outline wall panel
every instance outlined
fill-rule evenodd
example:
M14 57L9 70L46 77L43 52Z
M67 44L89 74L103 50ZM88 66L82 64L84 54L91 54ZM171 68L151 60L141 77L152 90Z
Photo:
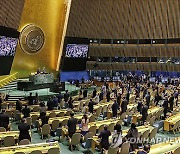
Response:
M85 37L94 38L117 38L134 39L141 38L139 39L150 38L180 38L180 24L179 20L180 8L180 4L179 0L90 0L73 0L72 5L67 33L67 36Z

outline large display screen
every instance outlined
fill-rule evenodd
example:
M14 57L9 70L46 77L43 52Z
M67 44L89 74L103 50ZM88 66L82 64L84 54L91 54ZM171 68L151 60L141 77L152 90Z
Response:
M20 33L15 29L10 28L2 26L0 26L0 75L9 75L13 61L15 54L16 48L18 41L19 35Z
M4 36L0 36L0 56L14 56L15 54L16 47L18 42L18 39L16 38L12 38Z
M88 56L88 45L82 44L67 44L66 48L66 52L65 57L72 58L87 58Z

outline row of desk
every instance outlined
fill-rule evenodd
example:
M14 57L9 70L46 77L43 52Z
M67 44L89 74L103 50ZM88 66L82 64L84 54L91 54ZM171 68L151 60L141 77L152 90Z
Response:
M148 110L148 114L154 115L156 113L163 109L164 108L156 106L154 107L153 107L149 109ZM142 116L139 112L133 115L133 117L132 122L136 124L138 121L139 120L140 120Z
M54 148L58 148L59 150L59 154L60 152L60 147L58 142L51 142L49 143L44 143L32 144L17 146L6 147L0 148L0 154L15 154L17 152L23 152L27 154L31 153L33 151L37 150L42 151L43 154L47 154L49 149Z
M98 136L93 136L92 140L92 144L91 147L93 152L96 150L94 149L100 145L100 138L99 140ZM154 127L147 125L145 126L141 126L137 127L138 131L138 133L142 134L146 131L149 130L151 132L154 128ZM125 137L127 134L129 129L124 129L126 130L122 130L122 137ZM112 136L110 136L110 141L112 141ZM106 122L103 123L106 124Z
M180 147L180 137L176 137L178 138L175 138L167 142L163 142L156 144L155 144L151 146L149 154L162 154L166 153L167 154L167 153L171 154L172 153L179 147Z
M164 121L164 130L167 131L171 131L174 125L180 121L180 113L176 114L168 118Z

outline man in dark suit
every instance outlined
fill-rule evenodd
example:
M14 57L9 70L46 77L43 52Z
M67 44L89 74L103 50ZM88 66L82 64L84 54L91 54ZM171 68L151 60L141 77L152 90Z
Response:
M63 96L60 91L57 97L60 104L61 100L62 102Z
M165 99L162 106L163 106L164 110L164 121L166 119L166 115L168 111L168 98L169 97L165 96Z
M108 90L106 94L106 97L108 103L110 100L110 91Z
M101 93L99 95L99 103L102 99L103 101L103 91L101 91Z
M71 117L68 121L67 125L68 127L68 133L70 138L72 138L73 135L76 131L77 120L78 119L74 118L74 113L71 113L70 115Z
M109 136L111 136L111 132L108 130L106 125L105 124L104 129L100 134L98 137L101 138L101 144L100 142L102 149L108 150L109 146Z
M0 113L0 127L4 127L7 131L9 128L9 117L5 112L5 110L2 110L2 113Z
M117 101L114 101L113 106L112 104L112 109L113 117L117 117L117 111L119 108L119 104L118 106Z
M53 107L57 109L59 103L58 99L54 94L53 103Z
M126 95L126 99L128 103L129 102L130 96L129 90Z
M24 139L29 139L27 140L31 141L31 138L29 133L30 127L26 122L26 119L22 119L22 124L19 125L18 128L20 132L19 135L19 141L23 140Z
M52 98L50 97L48 101L47 100L47 104L48 110L53 110L54 105L53 102Z
M146 104L148 107L149 108L151 96L150 97L150 92L148 92L145 97L146 101Z
M172 93L170 99L169 97L170 110L173 111L174 101L174 97Z
M64 96L64 101L67 102L69 98L69 95L68 90L66 90Z
M83 94L83 98L86 98L88 93L88 90L86 89L84 89Z
M121 94L119 93L117 97L117 102L120 107L121 98Z
M146 120L148 115L148 106L147 105L143 105L142 110L142 119L143 125Z
M31 92L30 94L27 98L28 102L29 105L33 105L33 102L34 100Z
M96 96L97 92L95 88L94 87L92 98L94 98Z
M156 107L161 99L162 99L158 92L157 92L155 96L154 102L156 105Z
M128 102L125 96L121 104L121 114L125 112L126 112L127 108Z
M142 113L142 108L143 106L142 101L138 101L137 110L138 112Z
M30 112L31 112L29 108L28 109L27 105L24 106L26 107L22 109L22 113L24 114L24 118L30 117Z
M94 101L93 102L91 98L90 101L88 105L89 111L89 112L93 114L94 106L96 103Z

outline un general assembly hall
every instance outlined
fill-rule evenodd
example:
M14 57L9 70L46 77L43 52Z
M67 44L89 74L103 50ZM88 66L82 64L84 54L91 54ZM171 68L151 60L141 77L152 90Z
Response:
M0 0L0 154L180 154L180 0Z

